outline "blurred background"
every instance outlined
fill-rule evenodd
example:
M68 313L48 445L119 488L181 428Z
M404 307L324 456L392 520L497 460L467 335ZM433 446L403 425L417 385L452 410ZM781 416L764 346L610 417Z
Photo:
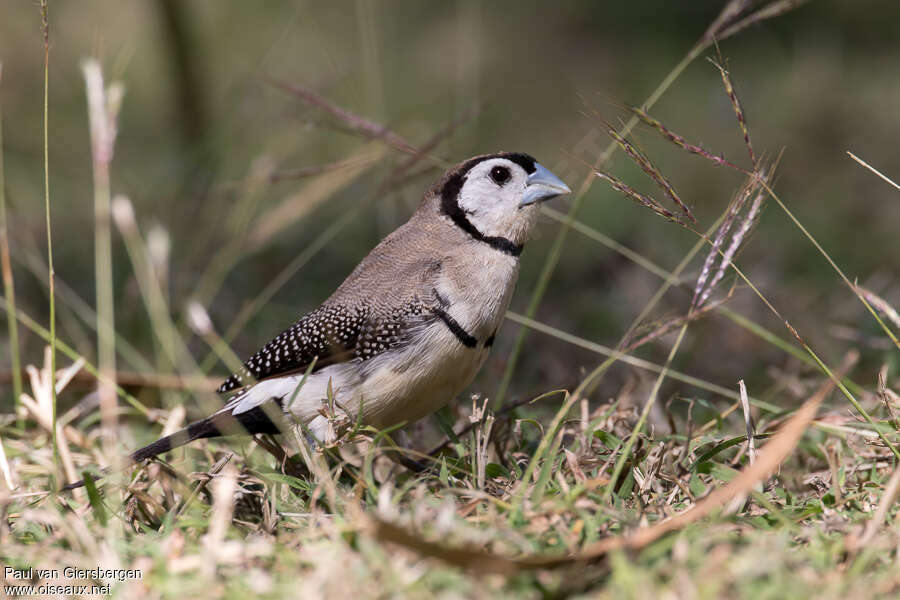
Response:
M409 217L427 186L448 166L473 155L501 150L529 152L577 189L608 142L599 116L620 124L625 104L641 104L698 39L723 6L722 1L554 2L276 2L155 1L118 3L51 1L50 165L60 338L96 362L93 184L82 58L97 57L108 81L121 81L125 88L111 173L112 192L130 197L142 236L149 242L172 316L199 364L210 351L184 324L185 306L194 297L207 307L216 330L225 337L238 315L299 256L290 278L228 339L243 358L324 299L380 239ZM756 25L720 44L747 114L755 150L771 158L781 153L776 190L846 273L898 307L900 197L896 191L848 158L848 149L895 179L900 175L900 77L900 3L816 0L785 16ZM12 256L19 307L42 324L48 322L42 162L42 48L39 13L33 2L5 3L0 20L4 153ZM879 365L898 357L862 305L778 207L769 202L738 263L827 363L834 365L850 346L864 352L856 380L869 386ZM661 283L659 278L576 231L569 232L535 319L588 340L613 347ZM733 390L741 377L761 397L778 381L811 373L779 349L715 314L691 326L675 367ZM703 56L715 56L712 48L691 64L651 112L672 130L746 167L747 154L718 72ZM670 271L696 242L696 236L653 215L595 180L586 194L576 218ZM741 175L687 154L640 127L634 137L694 209L704 230L720 214L741 182ZM113 229L115 331L132 347L118 356L119 370L141 372L184 370L163 360L122 236ZM604 357L543 334L529 333L507 397L516 399L575 384ZM392 177L408 157L382 141L366 140L340 119L282 88L296 85L366 119L382 124L414 146L423 147L437 134L445 134L427 159ZM524 312L561 225L546 217L525 251L513 311ZM470 391L494 396L520 325L507 321L491 358ZM737 288L728 306L786 339L785 328L748 289ZM601 401L649 375L619 364L603 381L594 396ZM661 196L620 152L604 168L639 189ZM651 314L650 323L685 314L691 294L674 289ZM20 337L24 363L40 364L44 342L22 326ZM642 356L663 363L673 340L667 335L637 351ZM661 396L716 396L669 381ZM132 389L148 405L161 401L153 388ZM568 212L572 197L556 200L552 208ZM703 260L700 255L686 271L695 279ZM209 362L213 375L226 375L226 366ZM0 405L6 411L12 402L7 384ZM8 372L5 332L0 355ZM724 295L734 278L728 275L718 295Z

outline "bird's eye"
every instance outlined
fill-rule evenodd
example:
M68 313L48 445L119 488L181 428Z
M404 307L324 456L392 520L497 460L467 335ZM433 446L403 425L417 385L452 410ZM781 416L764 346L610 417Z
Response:
M491 179L498 185L502 186L504 184L510 179L511 175L509 169L505 167L501 166L496 166L491 169L490 174Z

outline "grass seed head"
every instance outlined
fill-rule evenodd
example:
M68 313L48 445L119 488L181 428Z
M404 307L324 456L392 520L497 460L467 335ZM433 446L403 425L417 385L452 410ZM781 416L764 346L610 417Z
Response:
M609 135L636 164L651 178L670 200L680 208L682 212L691 222L696 223L696 220L690 209L684 204L667 178L663 175L659 169L655 167L646 155L642 152L633 144L619 134L609 123L605 123Z
M755 168L757 161L752 145L746 116L730 76L729 72L725 66L723 66L721 56L718 62L710 58L710 62L719 70L726 93L730 100L743 136L746 147L752 164Z

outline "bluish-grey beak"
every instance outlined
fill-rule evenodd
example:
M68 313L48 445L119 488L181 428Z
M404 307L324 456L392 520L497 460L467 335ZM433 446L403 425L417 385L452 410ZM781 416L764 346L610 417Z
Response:
M528 176L524 193L519 206L522 207L538 202L547 200L563 194L567 194L571 192L570 188L558 177L539 163L535 163L536 170Z

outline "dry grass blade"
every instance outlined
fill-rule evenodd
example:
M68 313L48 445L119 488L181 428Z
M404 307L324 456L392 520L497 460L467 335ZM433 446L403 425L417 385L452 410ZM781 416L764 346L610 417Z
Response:
M269 174L264 177L265 181L269 183L274 183L310 177L333 171L339 170L356 165L360 161L351 159L345 159L327 163L277 171ZM367 160L365 156L362 160Z
M456 129L474 117L479 112L477 107L464 112L464 113L450 122L439 130L419 147L416 152L398 164L382 187L388 187L400 183L411 168L424 159L444 141L454 133ZM443 167L449 166L442 161L435 161Z
M755 436L755 429L750 411L750 407L747 390L743 379L738 382L739 386L741 401L741 405L744 417L748 443L748 455L751 466L755 461L756 457Z
M55 366L51 358L51 352L49 346L44 351L44 365L40 370L30 364L27 369L31 385L31 395L23 392L20 400L22 404L35 420L50 434L55 444L55 454L59 455L67 483L79 480L69 448L69 431L73 431L56 418L55 396L65 388L84 364L84 360L78 360L59 373L54 373L50 370Z
M738 33L748 27L770 19L778 17L796 9L810 1L811 0L776 0L728 26L720 32L716 39L720 41L732 36Z
M309 104L321 109L339 120L354 131L358 132L371 139L381 139L396 149L404 153L413 154L417 152L416 148L402 137L385 126L345 109L326 99L309 89L270 78L265 78L269 83L291 94Z
M371 535L380 541L395 544L409 549L423 556L439 559L456 566L476 572L509 575L521 570L523 566L519 561L488 553L479 548L473 547L452 548L428 541L410 533L401 527L373 515L365 516L368 523L368 529Z
M268 211L256 223L248 235L246 247L247 251L255 251L267 244L273 238L300 219L308 214L323 202L351 183L381 159L385 152L382 147L368 144L358 150L347 160L348 165L343 169L324 172L306 185L298 192L288 197L278 206Z
M857 156L851 152L847 151L847 154L855 161L861 165L868 169L876 175L900 191L900 185L899 185L885 175Z
M233 465L228 464L212 483L213 507L207 533L203 541L206 548L206 555L209 559L204 565L206 576L210 578L214 575L218 563L221 559L225 535L231 523L234 510L234 495L237 488L237 474Z
M0 473L3 477L3 481L7 490L11 491L15 489L16 485L12 470L9 463L4 449L2 436L0 436Z

